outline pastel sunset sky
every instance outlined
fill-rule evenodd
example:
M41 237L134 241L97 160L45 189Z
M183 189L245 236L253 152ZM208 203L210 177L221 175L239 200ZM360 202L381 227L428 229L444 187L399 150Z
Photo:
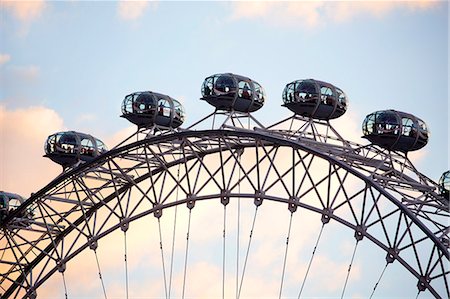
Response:
M410 155L419 171L436 181L442 173L450 168L448 71L449 5L447 1L249 1L196 1L16 1L0 0L0 189L28 196L46 185L61 172L61 168L43 157L43 145L47 136L58 131L73 130L88 133L101 139L111 148L135 128L120 116L120 106L124 96L136 91L149 90L167 94L183 103L187 114L184 128L212 112L213 108L199 99L201 84L208 75L230 72L253 78L264 87L268 97L265 107L253 114L260 122L269 125L289 116L291 112L282 107L281 93L286 84L299 79L312 78L332 83L345 91L349 99L349 110L342 118L332 123L344 137L358 143L368 144L361 136L361 123L366 115L377 110L394 109L414 114L424 120L431 130L431 138L425 148ZM198 271L208 272L208 265L201 264Z

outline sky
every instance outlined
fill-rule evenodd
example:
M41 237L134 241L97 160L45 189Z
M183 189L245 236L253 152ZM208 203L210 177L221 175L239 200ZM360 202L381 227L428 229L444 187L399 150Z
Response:
M266 106L253 114L260 122L269 125L289 116L291 112L282 107L281 93L286 84L299 79L312 78L332 83L346 92L350 101L347 113L338 120L332 122L344 137L358 143L368 144L361 136L361 123L366 115L377 110L394 109L414 114L424 120L431 130L431 138L424 149L410 155L419 171L436 181L449 167L449 155L448 24L449 6L447 1L401 1L343 2L339 1L241 2L201 1L197 2L155 1L31 1L0 1L1 15L0 34L0 189L21 194L26 197L43 187L60 173L61 168L43 157L43 145L47 136L58 131L73 130L92 134L105 142L111 149L134 127L120 116L120 105L125 95L137 91L149 90L166 94L182 102L187 113L186 127L212 112L213 108L199 99L201 84L207 76L218 73L231 72L249 77L261 84L267 93Z

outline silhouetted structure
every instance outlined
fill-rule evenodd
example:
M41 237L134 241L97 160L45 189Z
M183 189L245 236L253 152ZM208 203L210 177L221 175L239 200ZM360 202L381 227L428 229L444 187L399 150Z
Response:
M284 104L282 105L299 115L316 119L327 120L339 117L345 113L347 108L348 102L346 95L342 90L329 83L311 79L294 81L286 85L282 96Z
M74 165L81 161L85 162L93 159L108 150L104 143L98 139L90 135L73 131L68 131L66 132L60 132L49 136L45 144L45 154L44 156L49 158L53 161L65 167L69 167Z
M8 192L0 191L0 220L3 220L9 213L13 211L23 203L24 201L23 197L17 194Z
M167 95L157 93L149 91L143 92L136 92L126 96L122 104L122 116L139 127L150 127L155 125L160 127L173 128L177 128L184 122L185 116L185 112L183 106L176 100Z
M383 111L377 111L366 116L362 126L364 137L374 144L389 150L405 152L417 150L423 147L428 143L429 133L425 122L413 115L406 113L393 110L385 110Z
M246 113L255 111L261 108L264 104L266 96L264 90L260 84L246 77L229 73L224 74L217 74L206 78L201 88L202 97L201 99L206 101L219 110L244 112Z

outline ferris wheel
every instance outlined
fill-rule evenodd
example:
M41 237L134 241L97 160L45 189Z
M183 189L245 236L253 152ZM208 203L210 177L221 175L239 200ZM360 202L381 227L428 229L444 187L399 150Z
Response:
M45 146L45 156L64 167L62 174L26 200L13 193L1 192L0 279L0 298L308 298L320 296L334 298L376 298L390 295L393 289L400 289L404 297L449 298L449 195L450 173L446 171L438 183L421 174L408 158L408 152L422 148L429 141L426 123L412 114L392 110L378 111L368 115L363 123L363 133L370 145L361 145L343 138L330 122L347 111L347 96L339 87L313 79L292 81L283 90L283 106L294 112L292 116L271 125L265 125L250 114L263 106L266 98L263 87L255 81L243 76L227 73L207 77L202 86L202 99L215 107L214 112L187 128L182 128L186 112L181 104L170 96L150 91L136 92L126 96L122 104L122 117L137 125L137 132L109 151L102 141L88 134L71 131L50 135Z

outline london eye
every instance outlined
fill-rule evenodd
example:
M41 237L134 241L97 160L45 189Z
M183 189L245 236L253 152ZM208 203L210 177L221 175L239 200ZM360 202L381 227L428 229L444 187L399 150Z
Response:
M440 298L449 298L449 172L444 172L438 183L422 174L409 159L408 153L423 148L430 137L425 121L411 114L394 110L378 111L368 115L362 123L362 134L370 143L363 145L346 139L332 124L334 118L345 117L349 99L343 90L329 83L313 79L297 80L287 84L282 93L282 104L291 111L292 115L273 124L266 124L251 114L262 107L267 99L263 87L253 79L230 73L208 75L201 88L201 104L207 101L213 108L211 114L183 128L186 113L180 102L169 96L153 91L136 92L126 96L122 103L122 117L136 125L136 133L109 150L101 140L84 133L70 131L51 134L45 144L45 156L64 167L62 173L46 186L25 199L7 190L1 193L0 280L2 298L40 298L42 292L56 297L75 298L89 294L96 298L134 298L138 289L144 289L149 298L228 297L306 298L320 295L313 286L326 279L323 291L331 297L346 298L352 289L365 298L376 298L394 282L407 280L410 295Z

